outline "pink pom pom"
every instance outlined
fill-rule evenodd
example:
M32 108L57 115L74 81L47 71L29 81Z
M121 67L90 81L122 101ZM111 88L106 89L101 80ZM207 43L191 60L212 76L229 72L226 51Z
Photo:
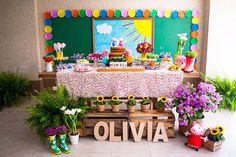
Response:
M132 56L132 51L131 50L127 48L126 50L125 48L125 54L123 55L128 56Z
M109 51L107 49L103 51L102 50L102 55L103 57L107 57L109 55Z

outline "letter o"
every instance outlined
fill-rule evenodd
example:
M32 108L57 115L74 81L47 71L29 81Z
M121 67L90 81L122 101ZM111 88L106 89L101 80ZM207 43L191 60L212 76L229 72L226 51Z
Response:
M94 128L94 134L95 138L99 141L103 141L107 139L108 138L109 128L107 123L102 121L101 121L97 123L96 124ZM99 128L102 127L104 128L104 134L101 136L99 133Z

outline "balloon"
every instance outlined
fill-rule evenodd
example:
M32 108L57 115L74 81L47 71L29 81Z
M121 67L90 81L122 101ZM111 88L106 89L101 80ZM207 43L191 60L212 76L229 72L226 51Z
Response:
M101 10L100 13L100 17L105 18L107 14L107 11L105 10Z
M68 18L72 16L72 12L69 10L65 10L65 16Z
M197 44L198 43L198 39L196 38L191 38L190 43L193 44Z
M133 18L134 16L135 18L135 10L134 9L130 9L128 12L129 17Z
M50 19L51 17L51 16L50 12L44 12L43 15L44 19Z
M110 8L107 12L107 16L111 18L112 17L114 16L114 11L111 9Z
M128 11L126 9L122 9L121 12L122 17L127 17L128 15Z
M199 12L197 9L194 9L192 12L192 16L194 17L198 17L200 13Z
M192 23L194 24L198 24L199 22L199 18L198 17L194 17L193 19L192 17Z
M141 9L137 9L136 12L136 17L142 17L143 15L143 13Z
M51 12L51 16L52 18L56 18L58 16L58 12L56 10L52 10Z
M150 16L152 17L156 17L157 16L157 12L154 8L152 11L151 9Z
M51 46L47 46L45 49L47 53L49 53L53 52L54 48Z
M99 15L100 11L98 9L94 9L96 10L93 10L93 15L95 18L99 17Z
M179 11L178 14L179 18L184 18L185 16L185 12L183 11Z
M62 18L65 16L65 11L63 9L59 9L58 11L58 15L61 19Z
M150 11L147 9L146 8L143 12L143 16L145 17L149 17L150 15Z
M171 16L171 11L169 10L165 10L164 15L166 18L170 18Z
M191 30L194 30L192 31L196 30L195 31L198 30L199 28L198 24L192 24L191 26Z
M86 11L84 9L80 9L82 10L79 10L79 16L81 17L85 17L86 15Z
M47 33L51 33L52 31L52 27L50 26L45 26L44 31Z
M120 17L121 15L121 11L118 9L117 8L114 12L114 16L116 17Z
M157 15L157 16L161 18L162 17L164 16L164 11L162 10L158 10Z
M74 9L73 8L71 15L72 13L72 17L78 17L78 10Z
M172 18L174 19L178 17L178 11L174 10L171 15Z
M194 44L190 46L190 50L192 51L196 51L198 47L196 46L198 45Z
M53 35L50 33L45 33L45 39L50 40L52 39Z
M44 25L52 25L52 21L49 19L45 19L44 21Z
M45 40L45 45L48 46L52 46L54 42L51 40Z
M192 11L190 10L186 10L185 13L185 17L190 18L192 17Z
M198 32L196 31L192 31L191 33L191 37L194 38L198 37Z
M88 17L92 17L93 11L91 9L87 9L86 12L86 16Z

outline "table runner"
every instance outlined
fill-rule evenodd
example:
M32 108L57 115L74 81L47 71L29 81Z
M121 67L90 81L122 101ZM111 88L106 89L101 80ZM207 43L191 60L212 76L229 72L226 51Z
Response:
M75 72L71 70L63 70L56 73L58 83L65 86L68 90L70 94L74 96L85 97L95 97L98 95L102 95L106 97L110 97L115 95L121 97L127 97L130 93L137 97L149 96L150 97L157 98L164 95L168 97L172 97L174 92L178 86L182 83L183 79L183 71L171 71L163 69L161 70L146 70L143 72L97 72L94 70L90 72Z

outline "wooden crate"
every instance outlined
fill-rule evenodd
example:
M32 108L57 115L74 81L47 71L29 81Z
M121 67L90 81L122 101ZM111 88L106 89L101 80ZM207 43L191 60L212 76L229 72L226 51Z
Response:
M155 110L150 110L150 111L146 113L139 111L134 112L136 113L130 113L129 117L130 117L129 121L132 122L134 122L137 129L139 126L140 122L147 122L152 121L153 123L153 136L155 132L156 131L156 127L158 123L159 122L163 122L166 130L167 136L170 138L174 138L175 136L174 126L175 124L175 117L172 111L170 110L166 110L166 111L162 113L158 112ZM147 126L144 127L143 137L146 137L147 135ZM145 124L147 125L147 123Z

